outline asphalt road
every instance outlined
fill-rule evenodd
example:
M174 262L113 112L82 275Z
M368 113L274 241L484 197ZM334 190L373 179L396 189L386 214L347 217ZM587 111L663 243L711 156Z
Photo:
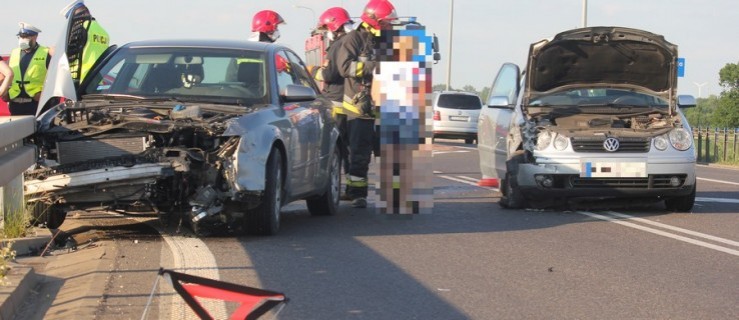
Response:
M102 319L139 318L147 302L159 265L230 282L284 292L291 300L279 314L278 319L620 319L631 318L666 319L739 319L739 170L698 166L698 200L692 214L667 213L661 205L625 210L596 211L506 210L497 206L498 191L475 186L480 177L475 146L440 140L436 146L434 161L435 202L433 213L405 218L377 214L371 209L353 209L343 202L339 214L331 217L311 217L301 202L285 208L280 234L272 237L223 236L198 239L178 234L174 225L164 229L156 223L148 223L163 234L163 240L136 241L131 233L116 243L123 257L110 276L108 295L102 300L98 316ZM169 285L160 283L148 318L175 319L188 318L183 306ZM236 305L210 301L208 306L219 319L235 309Z

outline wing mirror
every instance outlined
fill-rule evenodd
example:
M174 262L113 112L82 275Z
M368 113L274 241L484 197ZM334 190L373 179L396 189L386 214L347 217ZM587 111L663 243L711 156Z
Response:
M697 103L696 104L696 99L691 95L679 95L677 105L678 103L678 107L683 108L687 108L696 107Z
M490 108L508 108L512 109L512 106L509 104L508 97L504 96L492 96L488 99L487 106Z
M316 99L316 92L311 88L306 86L290 84L282 91L282 96L285 102L290 102L311 101Z

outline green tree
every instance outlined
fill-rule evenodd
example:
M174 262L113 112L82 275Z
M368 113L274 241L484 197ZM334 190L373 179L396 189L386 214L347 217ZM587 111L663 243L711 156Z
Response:
M465 85L462 89L462 91L473 93L478 93L474 86L470 85Z
M724 88L719 99L717 107L711 116L712 122L711 124L716 127L733 128L739 127L739 64L731 63L727 63L719 72L719 84Z

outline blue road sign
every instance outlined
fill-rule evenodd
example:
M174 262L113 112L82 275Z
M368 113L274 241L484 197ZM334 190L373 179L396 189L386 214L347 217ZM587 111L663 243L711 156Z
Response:
M685 58L678 58L677 61L677 73L678 77L684 77L685 71Z

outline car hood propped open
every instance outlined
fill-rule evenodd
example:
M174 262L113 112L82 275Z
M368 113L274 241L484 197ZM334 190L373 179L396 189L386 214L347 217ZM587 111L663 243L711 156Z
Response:
M674 90L677 79L677 46L665 40L663 36L640 30L620 27L587 27L559 33L552 40L543 40L530 46L527 74L528 88L527 98L533 98L543 93L584 83L593 86L630 88L651 93L671 101L676 95Z

